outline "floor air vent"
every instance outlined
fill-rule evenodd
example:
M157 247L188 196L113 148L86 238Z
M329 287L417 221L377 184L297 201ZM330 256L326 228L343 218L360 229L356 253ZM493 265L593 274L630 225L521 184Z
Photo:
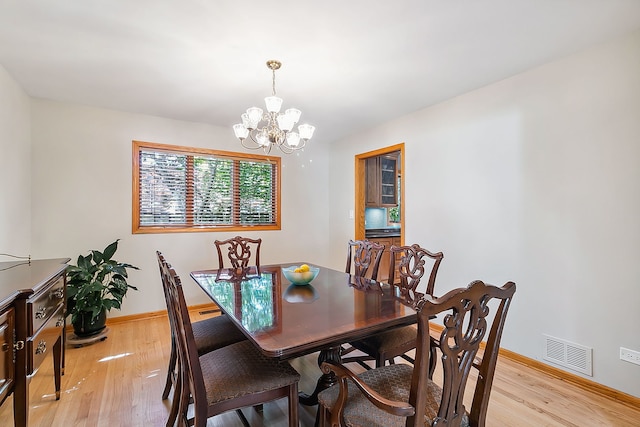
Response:
M559 365L587 375L592 376L592 348L573 343L547 335L543 335L545 339L544 359Z

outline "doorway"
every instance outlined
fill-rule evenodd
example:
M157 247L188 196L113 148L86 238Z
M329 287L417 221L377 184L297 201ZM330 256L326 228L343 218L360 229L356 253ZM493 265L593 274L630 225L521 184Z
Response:
M406 173L404 172L405 162L404 143L395 145L356 155L355 158L355 197L354 210L355 220L354 239L359 240L365 239L365 227L366 189L366 164L368 158L391 154L391 153L400 152L398 169L402 177ZM405 193L405 180L404 177L400 179L399 189L400 195L399 199L403 202L400 211L400 239L401 245L404 245L405 226L404 222L406 202Z

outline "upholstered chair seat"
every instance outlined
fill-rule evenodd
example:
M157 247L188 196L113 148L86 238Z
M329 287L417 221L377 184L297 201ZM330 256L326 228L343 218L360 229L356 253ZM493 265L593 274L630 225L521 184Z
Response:
M297 383L300 377L299 373L286 362L280 362L273 358L265 357L250 341L242 341L199 356L200 362L205 383L207 401L209 406L215 405L245 396L288 386Z
M198 354L201 355L220 348L247 339L244 335L232 322L227 315L221 315L194 322L192 324Z
M408 347L410 349L415 348L417 333L417 327L414 325L409 325L388 330L377 334L360 341L356 341L351 343L355 348L368 354L375 354L382 353L387 354L393 352L395 349Z
M383 397L390 400L404 402L408 401L411 387L411 381L413 373L413 366L405 364L394 364L363 372L357 376ZM345 425L349 427L368 427L372 426L405 427L406 423L406 417L396 416L382 410L373 405L355 386L352 382L348 380L349 395L344 410L344 417ZM424 426L431 426L437 414L442 396L442 389L429 379L426 384L428 397L425 411ZM318 396L320 404L330 408L334 406L339 394L339 387L335 386L321 392ZM465 427L470 426L466 411L462 418L460 426Z

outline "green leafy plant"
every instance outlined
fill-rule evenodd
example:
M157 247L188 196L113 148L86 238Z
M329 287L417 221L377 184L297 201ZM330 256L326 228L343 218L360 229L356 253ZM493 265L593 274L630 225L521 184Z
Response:
M90 254L86 256L80 255L77 260L77 265L68 265L66 269L67 277L67 290L68 312L72 315L71 322L75 323L79 318L79 313L91 313L92 319L96 319L103 310L109 311L113 308L120 309L124 297L129 289L138 290L133 286L128 284L127 280L128 276L127 269L140 269L128 263L123 263L112 259L118 247L119 239L106 247L103 252L92 250Z
M391 207L393 208L389 208L388 214L390 223L399 223L400 221L400 208L398 207Z

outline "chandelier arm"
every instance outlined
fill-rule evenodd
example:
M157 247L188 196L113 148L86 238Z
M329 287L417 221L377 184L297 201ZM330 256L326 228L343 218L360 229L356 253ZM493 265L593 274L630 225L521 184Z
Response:
M286 154L290 154L296 151L303 149L305 145L306 141L301 139L299 144L296 146L292 146L287 143L285 138L285 142L279 145L280 150L284 152Z
M256 135L259 131L259 129L257 128L249 132L249 135L251 139L256 145L257 147L255 148L260 148L264 146L258 142L256 138Z
M248 145L247 146L246 141L250 141L249 140L248 138L243 138L245 139L240 140L242 146L247 149L257 149L261 147L259 146L254 146Z
M253 150L258 149L263 147L262 145L257 142L255 138L255 134L256 130L254 129L249 132L249 138L245 138L240 141L242 146L245 148ZM252 143L256 145L247 144Z
M291 146L288 147L291 147L292 152L295 151L303 149L305 145L306 141L307 140L300 139L300 143L296 146L295 147Z
M296 150L287 144L281 144L279 147L279 148L282 152L286 154L289 154L294 153L292 152Z

